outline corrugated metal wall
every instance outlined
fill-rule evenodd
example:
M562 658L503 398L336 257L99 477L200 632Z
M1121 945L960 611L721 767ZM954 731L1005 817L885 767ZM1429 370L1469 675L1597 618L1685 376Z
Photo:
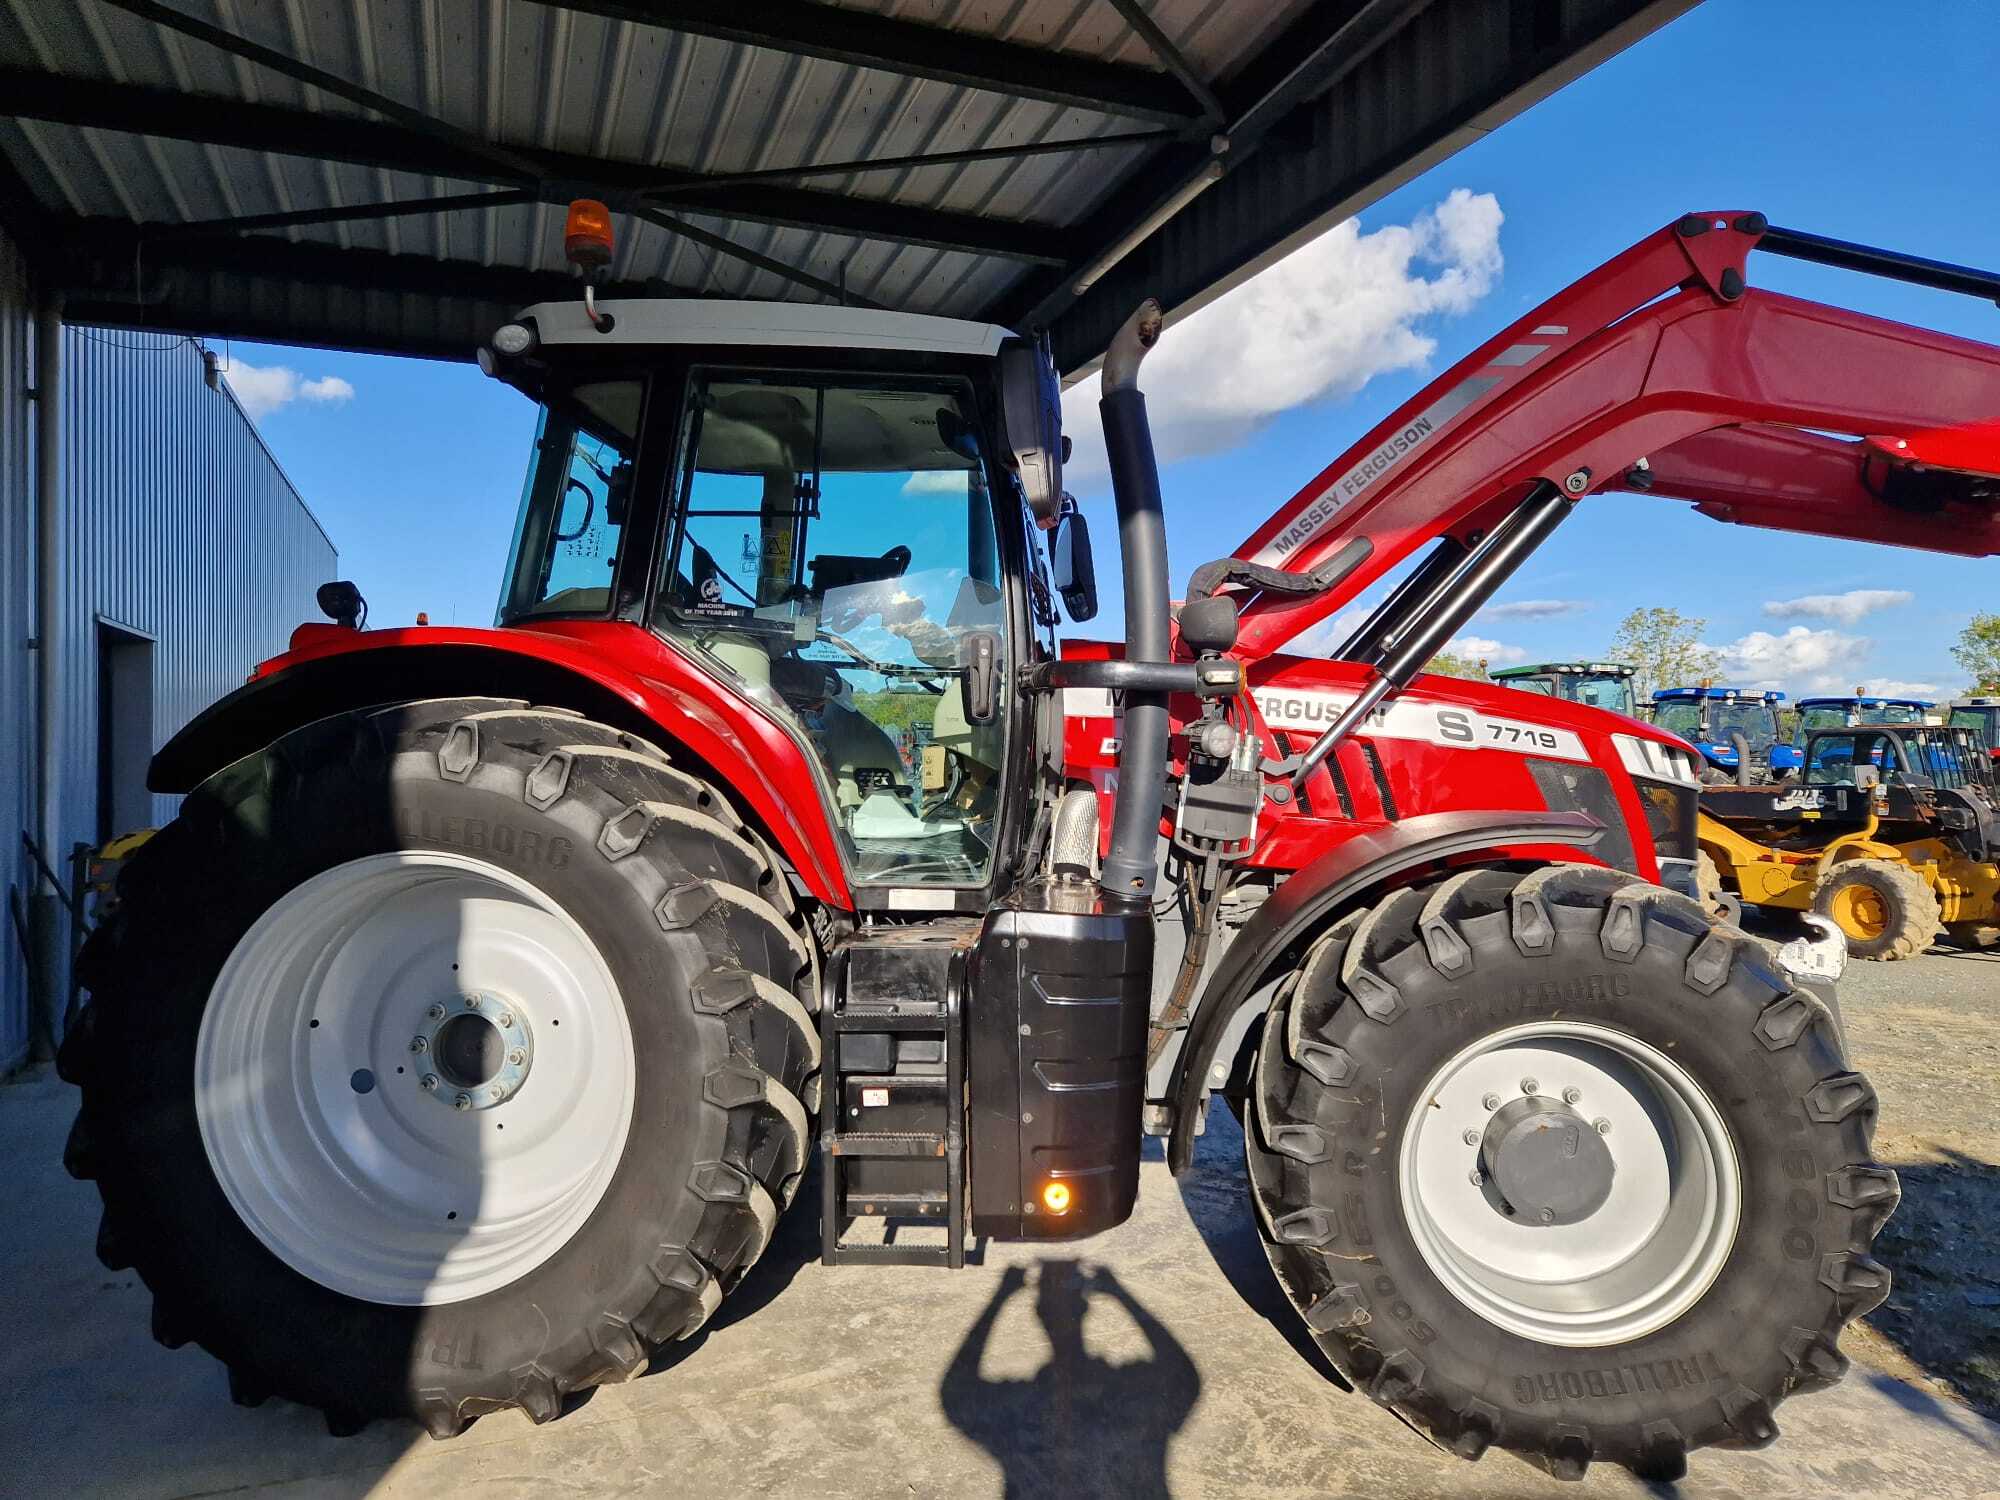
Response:
M30 433L34 416L28 394L31 385L32 309L25 265L14 245L0 235L0 865L8 885L26 899L29 869L20 838L33 818L34 661L28 647L33 631L34 601L30 591L33 491ZM0 918L0 1072L11 1066L25 1046L28 1021L26 975L10 912Z
M54 775L60 830L51 858L59 862L75 842L96 842L99 798L99 650L103 624L151 641L152 749L215 699L240 685L254 662L282 650L295 624L318 616L313 591L336 574L336 551L227 389L207 386L200 349L183 338L71 327L63 331L61 527L58 740ZM8 787L0 817L12 879L27 885L19 854L21 826L33 827L34 666L25 644L34 626L27 576L34 488L28 438L33 409L26 398L33 318L9 249L0 262L0 488L0 564L6 584L5 666L0 668L0 762ZM23 966L10 934L0 1017L0 1069L18 1060L27 1040ZM177 799L151 797L151 822L170 819Z

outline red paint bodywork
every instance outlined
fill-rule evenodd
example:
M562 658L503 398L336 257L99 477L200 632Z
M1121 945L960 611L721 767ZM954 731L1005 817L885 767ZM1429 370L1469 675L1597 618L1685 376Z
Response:
M1864 481L1863 455L1883 450L1827 433L1891 433L1921 439L1928 459L1991 471L1992 420L2000 416L2000 349L1742 286L1762 221L1733 212L1692 216L1643 240L1481 346L1330 465L1250 536L1236 555L1307 572L1355 537L1369 538L1371 556L1336 587L1311 597L1244 593L1238 647L1250 684L1356 692L1370 671L1350 663L1274 655L1293 636L1342 609L1425 542L1487 530L1539 480L1571 481L1570 494L1637 488L1687 500L1718 520L1974 555L2000 554L2000 509L1972 497L1924 514L1889 506ZM772 719L636 625L553 620L505 630L431 629L370 632L302 626L290 653L258 668L263 675L339 653L447 643L481 646L562 666L599 685L727 777L822 901L851 907L838 843L803 751ZM1389 817L1362 755L1372 745L1399 816L1458 809L1541 810L1545 804L1521 754L1378 738L1361 732L1337 751L1354 806L1343 815L1323 768L1303 788L1311 809L1265 801L1253 866L1290 871ZM1609 738L1614 731L1674 745L1674 737L1607 712L1485 684L1423 676L1403 695L1572 731L1616 789L1643 876L1658 874L1637 793ZM1116 785L1114 718L1066 718L1067 771L1096 786L1107 805ZM1303 748L1310 734L1273 730L1253 719L1272 757ZM1327 519L1276 557L1260 555L1317 512ZM1120 648L1077 641L1064 654L1101 657ZM1522 850L1508 856L1576 858L1575 850ZM1195 704L1176 703L1177 728Z
M658 728L670 747L676 742L722 775L779 846L816 897L844 909L852 905L836 835L824 811L818 784L798 744L759 707L730 691L646 629L611 621L552 620L497 629L438 626L358 632L331 625L305 624L293 633L291 650L256 667L255 678L345 653L391 651L404 647L473 646L529 658L573 672L614 695Z

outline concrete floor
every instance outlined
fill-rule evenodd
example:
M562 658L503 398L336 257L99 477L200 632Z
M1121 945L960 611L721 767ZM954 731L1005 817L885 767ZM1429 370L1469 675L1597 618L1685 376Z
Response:
M73 1111L71 1092L47 1075L0 1089L0 1139L10 1163L0 1247L0 1492L39 1496L381 1495L606 1493L846 1497L1036 1495L1473 1496L1642 1494L1648 1487L1601 1465L1579 1486L1563 1486L1505 1454L1471 1465L1437 1454L1382 1410L1337 1388L1315 1362L1263 1261L1241 1182L1240 1136L1220 1112L1191 1174L1177 1184L1152 1152L1133 1221L1063 1257L998 1246L967 1271L819 1267L810 1198L788 1215L770 1252L704 1335L631 1384L602 1389L557 1422L537 1430L516 1412L483 1419L456 1441L435 1444L412 1425L376 1423L356 1438L329 1438L316 1414L276 1402L248 1411L229 1404L220 1367L194 1345L169 1353L148 1336L149 1297L131 1274L106 1274L93 1258L96 1191L65 1176L58 1157ZM1865 1346L1850 1378L1833 1391L1780 1408L1781 1441L1760 1453L1700 1452L1687 1483L1653 1492L1717 1497L2000 1496L2000 1428L1915 1375L1903 1380L1869 1367ZM969 1339L996 1296L1003 1299L981 1360ZM1973 1087L1990 1118L1994 1068L1984 1059ZM1944 959L1894 966L1911 983Z

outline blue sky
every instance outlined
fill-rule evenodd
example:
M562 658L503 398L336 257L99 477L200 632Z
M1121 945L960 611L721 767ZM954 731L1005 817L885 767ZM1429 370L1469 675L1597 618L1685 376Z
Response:
M1162 471L1176 579L1240 541L1250 527L1411 394L1499 327L1649 231L1691 209L1758 208L1779 224L1978 265L2000 264L1994 145L2000 141L2000 18L1971 1L1892 8L1856 1L1711 0L1383 200L1293 274L1325 265L1354 281L1326 310L1276 334L1258 365L1266 411L1231 411ZM1734 675L1771 680L1793 692L1840 683L1929 684L1949 695L1965 685L1947 650L1971 611L2000 607L1994 563L1717 525L1676 502L1615 496L1592 500L1531 562L1466 634L1491 645L1494 663L1600 654L1624 611L1640 604L1667 604L1709 621L1705 640L1733 651ZM373 604L374 621L490 622L533 427L527 402L468 366L237 344L231 352L243 365L293 368L304 382L334 380L264 412L259 424ZM2000 340L2000 308L1761 255L1750 262L1753 283L1991 341ZM1116 533L1101 480L1079 467L1080 492L1106 554ZM1200 417L1205 399L1193 380L1180 392L1152 387L1155 412ZM1117 632L1115 556L1098 558L1108 609L1091 634ZM1774 615L1764 605L1861 591L1888 598L1849 597ZM1506 610L1539 600L1572 606L1558 615ZM1198 342L1196 319L1166 335ZM1483 205L1498 208L1497 244ZM1291 378L1305 399L1286 405Z

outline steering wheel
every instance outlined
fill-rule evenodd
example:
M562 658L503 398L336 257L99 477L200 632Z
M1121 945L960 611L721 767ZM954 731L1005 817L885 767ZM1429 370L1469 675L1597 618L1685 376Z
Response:
M573 489L582 491L586 497L586 508L583 518L576 529L567 533L556 531L553 538L557 544L576 540L589 528L594 511L594 492L580 479L572 476L568 480L563 492L562 503L566 504L568 492Z

